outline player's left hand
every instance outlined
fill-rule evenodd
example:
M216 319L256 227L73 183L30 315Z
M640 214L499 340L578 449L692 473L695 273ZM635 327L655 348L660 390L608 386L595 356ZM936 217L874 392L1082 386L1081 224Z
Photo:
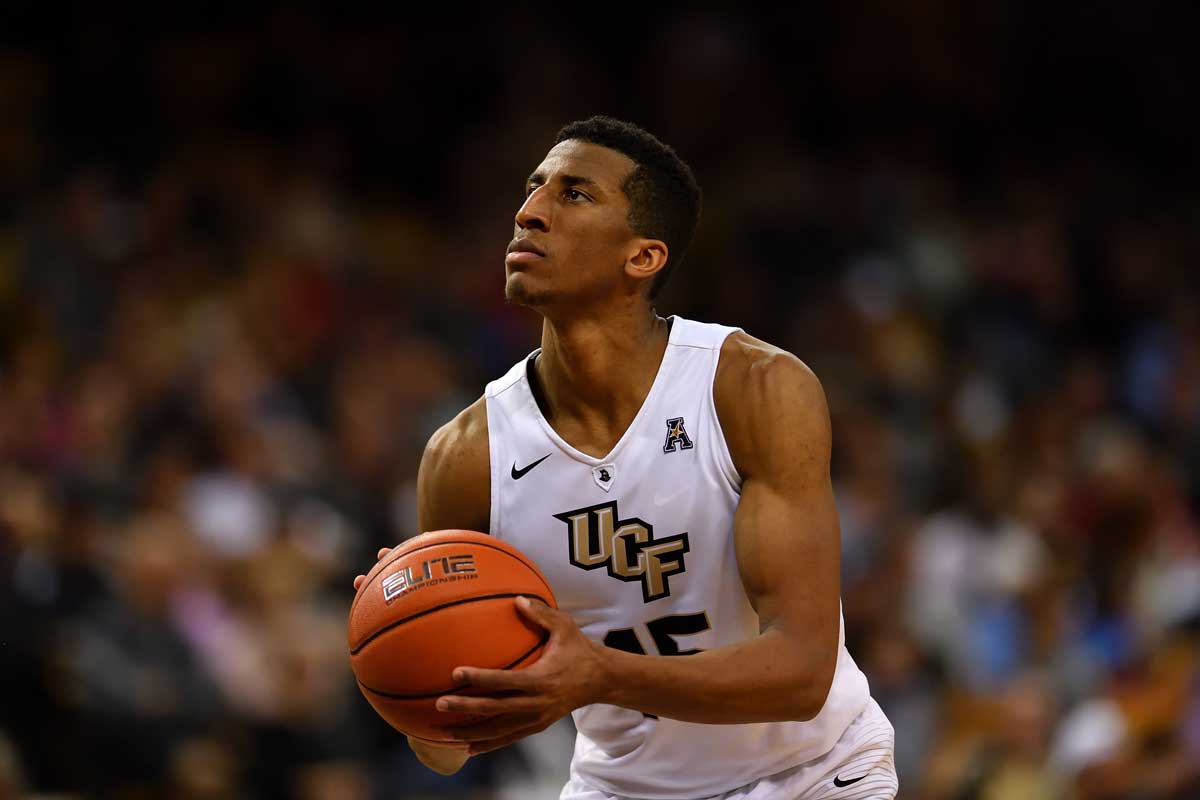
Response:
M523 617L549 632L549 639L541 656L531 667L519 670L501 670L461 667L454 669L453 679L462 686L491 693L479 696L450 695L439 698L437 708L443 711L463 712L489 717L481 722L449 730L452 735L469 744L471 756L500 748L543 730L578 707L599 701L605 685L604 647L587 639L569 615L539 602L519 597L514 604Z

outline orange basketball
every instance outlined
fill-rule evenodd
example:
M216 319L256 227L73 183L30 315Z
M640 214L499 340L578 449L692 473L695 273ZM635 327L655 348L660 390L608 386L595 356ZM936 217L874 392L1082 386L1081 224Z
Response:
M523 619L515 608L515 599L523 595L557 607L550 585L532 561L511 545L480 532L444 529L407 540L376 564L359 588L349 613L348 636L351 666L363 694L380 715L402 733L433 741L449 741L445 727L473 722L472 715L436 711L436 699L457 689L451 677L453 669L460 666L506 669L523 668L537 661L549 635Z

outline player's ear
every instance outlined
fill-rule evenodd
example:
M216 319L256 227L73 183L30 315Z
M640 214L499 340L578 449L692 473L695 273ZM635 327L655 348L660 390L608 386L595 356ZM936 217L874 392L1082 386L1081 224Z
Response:
M650 278L664 267L667 262L669 252L665 242L655 239L638 239L635 243L637 249L627 260L625 266L626 275L639 280L645 280Z

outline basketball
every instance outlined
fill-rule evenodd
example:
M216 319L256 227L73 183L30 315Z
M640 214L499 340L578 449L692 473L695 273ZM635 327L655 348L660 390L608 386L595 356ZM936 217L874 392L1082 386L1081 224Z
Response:
M537 661L549 635L519 615L514 600L521 595L557 607L550 585L532 561L511 545L486 534L462 530L444 530L416 536L385 555L368 574L356 594L349 613L348 640L351 666L363 695L379 714L401 733L433 741L450 741L446 728L475 721L471 715L436 711L435 700L458 689L451 677L455 667L466 666L499 669L520 669Z

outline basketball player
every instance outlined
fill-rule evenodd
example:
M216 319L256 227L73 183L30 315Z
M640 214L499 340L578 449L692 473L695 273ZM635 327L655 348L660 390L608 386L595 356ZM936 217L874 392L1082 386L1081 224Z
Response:
M798 798L892 798L897 791L891 725L869 695L867 681L844 646L839 593L840 535L829 473L831 431L823 391L815 375L793 355L735 329L655 314L654 299L686 252L699 219L700 191L691 172L671 149L637 126L601 116L567 125L527 181L505 262L506 297L543 315L541 347L487 387L484 395L431 437L417 477L419 528L483 530L512 543L534 560L553 586L561 611L520 599L517 611L550 634L542 658L525 671L456 668L455 682L485 695L440 697L439 709L481 714L481 722L456 730L457 749L409 741L423 763L448 775L471 756L511 744L572 712L578 733L564 800L658 799L791 800Z

